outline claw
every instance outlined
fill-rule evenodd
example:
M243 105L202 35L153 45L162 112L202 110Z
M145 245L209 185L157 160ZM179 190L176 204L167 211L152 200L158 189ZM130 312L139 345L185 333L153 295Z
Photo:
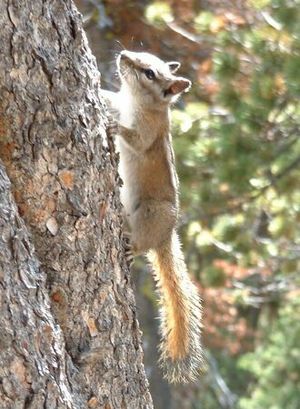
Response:
M131 267L134 261L133 248L130 239L130 233L126 232L124 233L123 234L123 240L125 251L125 257L129 268Z
M108 136L112 138L117 134L119 133L119 126L117 121L111 116L108 119L108 123L106 128L107 134Z

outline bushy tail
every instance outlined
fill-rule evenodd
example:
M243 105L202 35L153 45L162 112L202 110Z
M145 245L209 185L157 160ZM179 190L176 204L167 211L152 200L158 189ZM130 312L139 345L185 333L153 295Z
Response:
M164 371L166 379L170 382L187 382L195 380L198 374L202 361L202 354L200 338L201 332L201 308L200 297L196 287L191 280L188 274L181 249L180 243L175 230L172 234L170 241L166 242L158 249L150 251L147 256L153 266L158 288L160 295L161 332L162 340L160 346L161 357L160 358L160 363Z

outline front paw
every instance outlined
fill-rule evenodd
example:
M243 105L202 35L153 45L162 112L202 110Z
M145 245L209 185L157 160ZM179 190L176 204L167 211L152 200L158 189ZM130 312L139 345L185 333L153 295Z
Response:
M119 134L119 126L118 121L117 121L111 116L108 117L108 122L106 127L106 131L109 138L112 139L116 136L115 135Z
M130 269L134 261L133 246L132 246L130 237L131 237L130 233L126 233L123 233L123 244L125 251L125 256L129 269Z

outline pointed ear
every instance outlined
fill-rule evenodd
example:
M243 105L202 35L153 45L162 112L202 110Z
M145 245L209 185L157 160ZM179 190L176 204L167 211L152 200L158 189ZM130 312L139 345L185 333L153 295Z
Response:
M191 85L191 81L190 81L187 79L180 77L177 78L177 79L173 81L173 82L168 89L167 92L169 94L175 95L180 93L184 91L186 92L190 89Z
M180 67L181 65L180 63L175 61L170 61L172 62L168 62L167 64L169 67L171 73L175 73Z

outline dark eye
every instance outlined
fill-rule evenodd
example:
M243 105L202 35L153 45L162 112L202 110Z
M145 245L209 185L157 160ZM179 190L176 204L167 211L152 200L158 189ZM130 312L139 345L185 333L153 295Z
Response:
M153 71L154 70L148 69L144 69L143 71L146 76L149 80L151 80L155 79L155 75Z

